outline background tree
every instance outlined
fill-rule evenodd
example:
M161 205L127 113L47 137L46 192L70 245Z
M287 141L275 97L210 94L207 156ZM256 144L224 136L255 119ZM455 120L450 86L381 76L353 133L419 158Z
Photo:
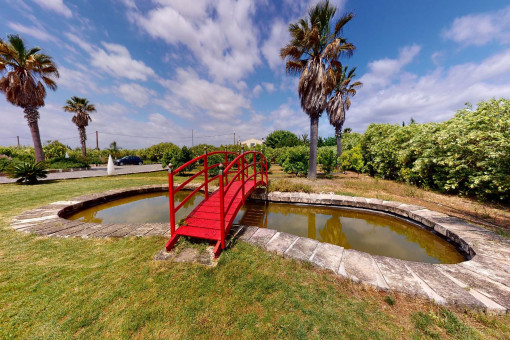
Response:
M360 81L351 82L356 75L355 73L356 69L355 67L350 70L349 71L347 66L338 65L334 62L331 66L331 73L332 77L328 79L332 82L332 96L328 102L326 108L329 118L330 124L334 126L337 146L337 156L340 157L342 153L342 146L341 142L342 138L342 128L345 121L345 115L351 104L350 98L356 94L358 88L359 88L363 85Z
M286 69L287 73L300 76L298 91L303 111L310 117L310 150L308 178L316 178L317 162L318 121L327 104L328 89L326 80L327 76L326 68L332 61L336 61L344 53L350 54L355 47L349 43L340 35L345 24L355 17L353 13L345 14L332 25L332 21L337 9L330 5L329 1L324 1L309 9L308 17L289 25L290 41L280 52L280 57L286 61Z
M300 139L293 133L289 131L283 130L275 130L266 137L264 144L268 147L273 148L290 147L300 145L301 143Z
M38 108L44 106L44 100L46 96L46 90L44 85L54 91L58 88L53 78L58 78L59 74L55 64L50 56L40 53L41 49L38 47L27 49L23 40L19 35L8 35L7 41L0 40L0 72L7 72L0 80L0 91L5 93L7 101L16 106L23 108L31 133L33 141L36 161L44 161L44 157L38 124L39 115Z
M68 112L72 112L74 115L71 121L78 127L80 138L82 154L85 158L86 154L86 126L88 126L89 121L93 121L88 113L96 111L94 105L89 103L87 99L74 96L66 102L67 105L63 107L64 111Z

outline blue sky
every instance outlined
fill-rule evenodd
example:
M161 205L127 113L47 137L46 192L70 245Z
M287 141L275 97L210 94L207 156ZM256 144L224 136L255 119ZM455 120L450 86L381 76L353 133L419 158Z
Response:
M281 0L143 0L0 0L0 37L15 33L22 35L30 46L40 46L55 59L61 74L56 92L49 91L45 107L41 108L40 130L43 141L57 139L73 147L79 146L78 131L71 121L71 115L62 110L65 100L74 95L88 98L98 108L88 129L89 146L95 146L95 131L99 131L100 148L107 147L114 139L123 148L140 148L164 141L190 146L192 129L195 143L232 143L234 131L237 139L262 138L275 129L288 129L299 135L309 132L309 120L301 110L297 93L297 78L286 75L278 50L289 40L287 25L306 15L307 9L317 1ZM419 123L447 120L467 102L475 103L482 99L508 96L510 90L510 7L507 1L336 1L339 14L352 10L356 16L343 33L357 48L352 58L342 60L345 64L357 67L357 76L365 85L354 98L345 126L362 133L370 122L400 123L414 118ZM10 105L3 97L0 101L0 145L14 145L19 135L23 144L31 145L30 133L21 109ZM319 123L320 136L333 136L333 130L324 114Z

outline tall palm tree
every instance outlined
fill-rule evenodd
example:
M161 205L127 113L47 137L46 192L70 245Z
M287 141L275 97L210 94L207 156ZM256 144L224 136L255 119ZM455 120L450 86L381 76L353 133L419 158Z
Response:
M86 98L82 98L74 96L69 99L66 102L67 105L63 107L64 111L74 113L72 121L78 128L80 136L81 147L83 156L86 157L86 141L87 137L85 128L92 119L88 113L96 111L95 106L89 102Z
M57 68L51 57L45 54L39 52L42 50L38 47L27 49L23 40L19 35L7 35L7 41L0 39L0 72L4 75L0 80L0 91L5 93L7 101L16 106L23 108L31 133L34 145L35 157L37 161L44 161L44 157L38 124L39 115L38 108L44 106L44 100L46 96L46 91L45 86L54 91L58 89L54 79L60 77Z
M346 111L350 108L351 102L350 97L354 96L359 88L364 84L358 81L351 83L351 82L355 76L356 66L349 71L347 66L344 66L333 63L331 66L331 73L332 77L327 80L331 83L332 92L332 96L327 103L326 110L329 116L330 124L334 126L335 130L335 134L337 141L337 156L340 156L342 152L341 140L342 136L342 128L345 121L345 117Z
M331 26L336 10L328 1L322 1L310 9L307 17L289 25L290 41L280 52L281 59L286 59L286 69L287 73L300 76L298 91L303 111L310 117L310 152L308 178L316 178L317 162L318 121L327 104L328 91L326 78L328 73L326 69L332 61L336 61L342 54L352 54L354 46L341 37L343 27L354 17L354 13L347 13L340 18Z

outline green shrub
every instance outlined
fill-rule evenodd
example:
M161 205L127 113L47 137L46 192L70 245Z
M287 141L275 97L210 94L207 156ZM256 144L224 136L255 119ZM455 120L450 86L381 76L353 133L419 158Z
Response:
M359 173L362 171L364 163L360 145L357 146L345 152L342 152L342 155L338 158L338 162L341 168L345 171L350 170Z
M479 198L506 202L510 201L510 101L503 99L492 99L478 103L478 107L475 111L469 106L457 112L453 118L442 123L412 124L405 126L382 124L371 124L363 136L361 142L362 155L365 162L365 171L372 175L384 178L393 179L449 193L457 193L465 195L473 195Z
M84 168L89 167L89 163L88 162L85 158L81 157L71 157L67 158L63 157L59 157L59 158L52 159L46 162L48 168L53 169L61 169L80 168Z
M0 160L0 172L4 172L5 169L12 164L13 161L10 159L5 157L1 157Z
M30 163L28 162L15 162L9 166L6 170L9 178L13 178L17 179L16 183L23 184L34 184L38 182L38 179L45 178L47 177L48 172L46 169L46 165L42 162L34 162Z
M334 149L330 147L321 147L323 148L319 148L318 157L318 162L321 166L323 171L328 175L334 170L337 165L337 163L336 150L332 150Z
M306 175L308 171L309 153L309 148L302 146L300 147L288 148L288 154L286 159L283 163L283 171L287 173L298 175Z
M301 142L297 136L293 133L289 131L283 130L276 130L269 134L266 138L264 142L267 147L273 148L290 147L301 145Z
M60 158L64 158L66 153L68 149L65 145L56 140L52 141L48 141L43 148L44 153L46 159Z
M165 152L162 158L162 166L164 167L170 163L172 164L174 170L175 170L182 165L189 161L193 159L193 156L191 150L185 146L183 146L182 149L178 149L178 150L174 152L168 151ZM183 170L183 172L190 171L196 166L196 162Z
M160 162L164 163L163 160L163 156L166 154L172 154L176 153L180 149L176 144L164 142L159 144L153 145L148 148L140 150L137 152L131 152L134 150L127 150L132 154L137 154L145 161L156 162ZM129 154L125 154L121 156L126 156ZM166 166L167 162L164 166ZM125 150L120 150L123 151Z

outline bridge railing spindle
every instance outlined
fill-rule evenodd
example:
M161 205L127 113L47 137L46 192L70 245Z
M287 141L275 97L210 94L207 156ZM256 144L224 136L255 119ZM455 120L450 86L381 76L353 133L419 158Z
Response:
M224 180L223 165L220 164L219 177L219 191L220 197L219 201L220 209L220 230L221 246L223 250L225 247L225 223L224 202Z
M175 232L175 215L174 194L174 189L173 176L172 169L173 171L173 166L170 162L168 165L169 169L168 171L169 187L169 198L170 218L170 222L171 236L173 236Z

